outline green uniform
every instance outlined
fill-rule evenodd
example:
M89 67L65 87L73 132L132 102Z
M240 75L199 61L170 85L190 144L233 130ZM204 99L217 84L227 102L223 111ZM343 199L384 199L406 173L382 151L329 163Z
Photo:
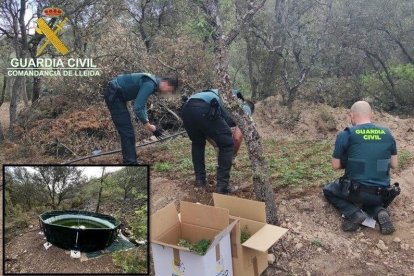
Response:
M378 193L378 189L382 189L390 185L390 177L389 173L390 169L391 156L397 154L396 143L394 138L388 128L381 127L371 123L367 123L354 126L346 129L338 134L337 137L333 154L333 158L340 159L342 164L345 169L345 173L351 181L351 186L358 185L366 190L356 190L351 189L348 194L344 193L342 185L337 181L328 184L322 189L327 200L349 219L362 209L367 213L375 218L383 210L385 210L382 196ZM363 205L361 208L355 204Z
M115 87L119 88L123 101L129 101L134 100L134 111L137 117L141 122L145 124L148 120L146 109L146 103L150 95L154 93L158 88L160 81L160 79L150 74L146 73L132 73L130 74L123 74L118 76L111 81Z
M333 156L334 158L341 159L344 166L346 175L351 179L365 185L388 186L390 182L390 178L389 173L391 156L397 154L396 142L389 129L371 123L367 123L347 128L338 135Z

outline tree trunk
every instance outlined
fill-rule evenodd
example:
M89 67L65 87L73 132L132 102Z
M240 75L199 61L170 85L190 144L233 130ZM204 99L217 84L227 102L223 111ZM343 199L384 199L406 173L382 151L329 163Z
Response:
M293 107L293 103L296 97L297 88L292 88L294 89L290 89L290 91L288 91L288 95L286 105L290 111Z
M22 96L24 103L25 107L28 107L29 106L29 102L27 94L27 88L26 81L25 78L22 82L22 88L21 90Z
M246 48L246 57L248 64L248 72L251 90L252 96L251 94L251 98L255 100L259 98L258 91L258 81L256 77L255 78L253 63L253 48L252 43L250 39L247 34L245 34Z
M11 138L13 138L14 134L14 129L16 125L17 121L17 115L18 95L20 90L22 86L22 82L24 82L24 77L16 77L15 82L14 80L13 87L11 92L10 105L10 111L9 109L10 118L9 133Z
M26 13L27 0L20 0L20 7L18 11L18 17L13 17L13 27L15 31L14 44L16 58L25 58L28 50L28 46L27 31L24 17ZM19 90L24 87L25 77L17 77L13 85L13 89L11 94L10 107L10 123L9 132L12 139L14 135L14 129L17 122L17 112L18 96L21 91ZM20 30L20 38L18 35Z
M102 192L103 188L104 176L105 171L105 167L103 167L102 172L101 178L100 181L100 188L99 190L97 203L96 210L95 212L98 213L99 211L101 199Z
M3 130L2 124L0 120L0 143L4 141L5 140L5 136Z
M3 78L3 83L0 99L0 108L4 102L6 91L7 86L8 78L5 74Z
M260 91L261 89L260 99L264 99L268 97L272 96L276 94L276 82L277 66L279 62L279 56L274 53L275 52L270 52L267 54L267 58L264 64L264 72L263 77L261 80L262 85Z
M38 100L40 95L41 81L41 77L35 76L32 81L32 93L31 102L33 103L37 100ZM37 40L35 39L32 43L32 48L31 46L30 52L31 58L35 60L37 59L36 55L36 51L40 40L38 38Z
M4 75L3 82L3 84L0 99L0 108L4 102L5 95L7 86L7 83L8 79L6 75ZM5 136L3 130L3 128L0 120L0 143L4 141L5 140Z
M41 85L41 78L39 77L33 77L33 82L32 99L32 103L36 101L39 98Z
M101 181L101 185L99 190L97 203L96 210L95 212L98 213L99 211L101 199L102 192L103 188L102 183L102 179Z
M252 120L245 115L239 104L235 104L231 94L231 88L230 81L225 63L227 53L223 46L219 46L216 52L216 64L215 62L216 71L219 77L219 86L221 94L225 96L227 105L228 105L232 115L243 134L246 145L248 150L248 154L250 159L253 172L253 180L254 192L257 200L261 201L266 203L266 214L268 223L276 224L278 220L274 194L270 179L268 172L269 170L267 162L264 156L261 138Z
M385 87L389 92L391 100L390 101L391 105L391 109L394 109L398 104L398 98L393 80L391 75L389 72L388 68L385 63L379 56L378 54L374 53L371 52L365 49L363 50L370 61L372 66L376 71L378 75L378 76L383 83ZM386 81L384 78L381 73L381 70L376 66L375 61L376 59L380 64L384 71L386 77Z
M391 32L386 29L384 29L384 30L393 41L398 45L406 59L408 60L408 62L414 65L414 60L412 56L408 53L408 51L401 41L395 36L391 34Z
M266 0L254 1L249 1L249 9L243 17L238 19L238 24L226 35L223 34L223 29L219 12L219 0L212 0L202 2L203 8L208 16L208 20L213 28L212 37L214 41L215 69L218 77L219 87L224 103L242 132L246 143L253 173L253 183L256 199L266 203L266 214L268 223L275 224L278 222L278 218L273 189L270 181L268 164L264 156L261 138L251 118L245 114L239 101L234 99L231 90L231 81L228 73L227 56L227 48L237 36L242 28L252 19L254 15L264 4Z

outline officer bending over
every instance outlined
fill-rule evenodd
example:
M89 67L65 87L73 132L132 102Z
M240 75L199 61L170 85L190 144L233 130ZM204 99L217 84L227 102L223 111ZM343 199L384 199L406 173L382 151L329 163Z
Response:
M228 123L230 128L231 128L234 145L232 162L232 166L236 164L236 158L242 142L243 140L243 135L240 129L236 124L233 119L229 115L229 121ZM255 106L253 102L244 98L239 90L233 90L233 95L243 101L243 103L242 107L246 115L252 116L253 115ZM218 153L218 148L217 146L211 138L207 138L207 140L216 150Z
M345 217L342 227L344 231L353 231L357 230L360 224L367 218L367 214L375 218L379 223L382 234L392 234L395 230L386 208L390 202L396 195L390 199L390 194L395 190L390 185L390 168L397 168L397 153L396 142L389 129L371 123L372 112L370 105L364 101L358 101L352 105L350 114L352 126L339 133L336 140L332 161L332 167L335 169L345 169L345 175L338 181L327 185L322 189L327 200L342 213Z
M233 121L225 109L221 98L217 89L210 89L195 94L190 97L182 109L182 117L185 128L192 142L192 159L195 172L196 182L196 186L202 187L206 187L205 154L206 139L210 138L219 149L218 157L217 180L216 192L224 194L235 192L235 189L229 185L230 173L234 148L234 144L230 125L235 125Z
M134 105L133 109L137 119L144 125L145 129L153 133L157 138L162 135L161 131L149 122L146 109L146 104L149 96L157 91L163 94L170 94L178 87L178 81L176 77L157 77L153 75L145 73L132 73L120 75L109 81L105 90L104 95L105 101L111 114L112 119L119 134L121 139L121 143L123 159L123 164L137 164L137 156L135 146L135 135L129 112L127 106L127 102L134 100Z

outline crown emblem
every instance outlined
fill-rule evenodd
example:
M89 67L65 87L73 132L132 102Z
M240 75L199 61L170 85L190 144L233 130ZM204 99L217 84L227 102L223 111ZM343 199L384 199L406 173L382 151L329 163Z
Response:
M59 8L49 7L51 8L47 8L43 9L42 14L43 16L50 17L59 17L63 15L63 10Z

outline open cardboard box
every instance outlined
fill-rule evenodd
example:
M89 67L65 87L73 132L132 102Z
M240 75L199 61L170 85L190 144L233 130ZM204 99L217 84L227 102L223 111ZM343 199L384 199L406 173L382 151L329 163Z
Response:
M197 275L201 276L222 275L233 275L231 250L230 233L237 223L237 219L229 223L229 210L215 207L181 201L180 206L181 213L179 214L173 202L151 216L151 231L150 229L152 254L154 263L155 276L178 275ZM212 241L206 253L202 256L183 247L177 245L180 239L185 239L193 243L195 243L202 239L208 239Z
M214 206L223 208L228 210L230 215L230 222L238 222L231 232L231 239L233 266L233 271L235 276L259 276L268 267L267 254L268 249L280 239L288 230L287 229L272 225L266 223L265 203L256 201L229 196L213 193ZM241 231L245 229L250 234L250 238L246 240L242 245L241 240Z

